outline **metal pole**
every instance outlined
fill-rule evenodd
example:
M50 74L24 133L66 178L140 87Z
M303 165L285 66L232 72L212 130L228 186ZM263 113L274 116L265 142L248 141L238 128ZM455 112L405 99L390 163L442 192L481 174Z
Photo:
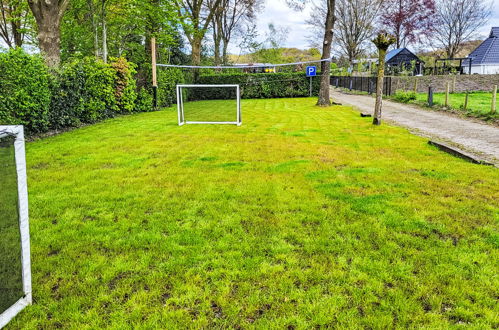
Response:
M433 87L430 86L428 90L428 106L431 107L433 106Z
M151 37L151 47L152 67L152 78L153 98L153 104L154 110L157 110L158 105L157 94L157 75L156 54L156 41L155 37Z
M310 97L312 97L312 76L310 76Z

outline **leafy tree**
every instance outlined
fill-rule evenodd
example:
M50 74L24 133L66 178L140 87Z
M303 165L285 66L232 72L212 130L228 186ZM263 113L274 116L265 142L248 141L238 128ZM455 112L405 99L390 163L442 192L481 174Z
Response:
M22 0L0 0L0 37L9 48L20 47L24 44L26 40L31 38L31 33L33 30L33 17L30 12L27 2Z
M384 0L382 9L381 22L382 28L395 37L396 41L395 43L397 48L408 45L408 44L421 41L423 36L429 36L433 30L435 23L435 0Z

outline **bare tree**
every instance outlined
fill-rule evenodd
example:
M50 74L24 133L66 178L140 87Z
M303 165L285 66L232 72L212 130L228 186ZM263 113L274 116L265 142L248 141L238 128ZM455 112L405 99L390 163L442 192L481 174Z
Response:
M321 81L317 106L331 106L330 93L330 71L331 67L330 62L333 37L335 20L335 10L336 0L320 0L325 2L326 14L323 21L324 26L322 47L321 66ZM288 5L296 9L303 9L305 4L311 1L303 0L287 0Z
M42 53L48 66L55 67L60 64L60 22L69 3L69 0L28 0L28 3L37 23L38 29L38 36L39 46Z
M463 42L469 41L474 36L478 29L486 24L491 14L492 4L485 0L438 0L436 8L437 14L437 22L433 38L436 42L435 46L444 48L448 57L453 58L459 51Z
M382 0L336 0L336 20L334 42L340 49L339 53L347 58L350 64L362 55L364 51L366 42L374 35L374 23L377 17L382 4ZM327 9L324 2L314 3L314 6L311 16L307 21L313 33L312 38L316 38L317 34L320 30L322 24L320 18L325 16Z

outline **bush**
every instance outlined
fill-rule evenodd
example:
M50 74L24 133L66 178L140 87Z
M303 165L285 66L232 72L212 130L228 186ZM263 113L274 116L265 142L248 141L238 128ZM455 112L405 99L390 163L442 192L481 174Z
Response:
M114 86L115 92L116 103L120 113L130 113L136 110L135 103L137 96L135 89L137 85L134 76L136 74L135 65L129 62L124 58L117 58L112 60L111 66L115 72L115 82Z
M407 91L397 90L393 96L393 98L397 101L405 103L409 103L411 101L416 100L417 94L412 91Z
M25 125L27 132L42 132L47 130L49 125L49 111L51 95L50 84L50 74L41 57L37 55L30 55L19 49L11 50L6 53L0 53L0 124L7 125Z
M292 73L254 74L206 75L199 78L198 84L239 84L241 89L241 97L246 99L255 98L273 98L296 97L305 97L310 95L310 78L306 77L304 72L294 72ZM196 89L195 97L191 92L189 98L202 99L222 99L230 97L233 92L229 89ZM317 95L320 88L320 76L312 78L312 94Z
M146 88L141 88L138 93L137 96L135 103L135 111L138 112L146 112L153 111L153 97Z
M158 68L158 107L169 107L176 103L176 85L184 83L185 79L183 73L180 69L176 68Z

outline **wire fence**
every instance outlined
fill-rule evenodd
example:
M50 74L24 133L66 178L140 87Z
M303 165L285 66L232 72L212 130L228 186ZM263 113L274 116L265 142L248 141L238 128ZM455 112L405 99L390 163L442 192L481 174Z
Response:
M335 87L364 92L366 92L370 94L375 93L377 86L377 77L366 77L344 76L331 76L330 80L330 84ZM391 77L385 77L383 85L383 94L389 96L393 94Z

